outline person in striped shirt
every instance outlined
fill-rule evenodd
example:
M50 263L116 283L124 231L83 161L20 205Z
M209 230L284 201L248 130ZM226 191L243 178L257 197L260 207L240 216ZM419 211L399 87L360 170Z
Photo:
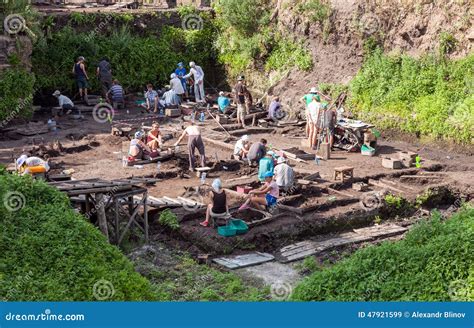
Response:
M118 80L114 79L112 83L112 87L110 89L107 93L107 101L111 101L114 109L118 109L118 107L124 108L124 91Z

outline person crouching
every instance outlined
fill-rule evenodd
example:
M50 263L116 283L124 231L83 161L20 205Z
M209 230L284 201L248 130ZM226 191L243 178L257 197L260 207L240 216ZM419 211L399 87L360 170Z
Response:
M21 175L32 175L30 176L41 175L47 173L50 169L48 162L38 157L29 157L26 155L22 155L17 159L16 164L17 172Z

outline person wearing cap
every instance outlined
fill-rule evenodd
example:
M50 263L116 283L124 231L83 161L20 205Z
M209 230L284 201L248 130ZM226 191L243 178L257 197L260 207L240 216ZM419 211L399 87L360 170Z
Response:
M308 110L307 123L309 126L309 144L311 149L315 150L317 142L320 125L320 116L321 104L318 99L320 98L314 95L313 100L308 106Z
M58 101L60 109L61 107L61 112L65 112L67 114L71 113L74 107L74 104L70 98L64 95L63 96L59 90L57 90L52 94ZM57 113L53 113L53 114L55 117Z
M239 212L249 208L251 205L258 209L264 210L273 207L277 205L279 194L279 188L277 184L273 178L273 172L267 172L264 176L264 184L260 188L255 190L251 190L248 195L248 199L246 201L239 209Z
M172 86L169 85L165 86L165 90L166 90L161 98L160 104L165 108L166 108L179 105L179 97L171 87Z
M233 154L235 159L241 160L246 159L249 149L250 145L249 141L250 139L248 135L243 135L236 143L234 147L234 152Z
M219 95L217 101L219 109L225 115L230 104L230 99L227 97L226 97L224 92L220 90Z
M197 103L201 103L205 102L204 80L204 73L203 69L199 66L194 63L196 62L190 62L189 66L191 67L190 70L189 74L187 74L183 77L186 79L190 78L192 76L194 80L194 87L195 99Z
M230 216L228 207L227 198L226 192L222 188L222 183L220 179L215 179L212 184L212 188L208 195L211 201L207 208L205 221L201 222L200 225L206 227L209 225L209 220L212 218L224 218L222 217Z
M152 152L152 151L149 146L148 146L143 142L143 138L145 134L141 131L137 131L134 136L134 138L130 141L129 154L128 161L132 161L145 159L145 155Z
M182 62L178 63L175 73L180 80L183 88L185 92L186 97L188 97L188 92L186 79L184 77L187 73L187 71Z
M106 96L107 101L112 103L114 109L116 110L120 107L121 108L125 108L124 93L123 87L118 83L120 82L116 79L114 79L112 83L112 84L111 88L107 91Z
M280 156L277 161L277 165L275 166L274 173L275 180L280 190L288 191L293 185L294 183L294 172L293 168L288 165L286 159L282 156Z
M74 74L77 86L78 86L79 90L80 97L84 100L86 104L88 104L87 97L88 81L89 79L86 70L85 63L85 59L83 56L79 56L77 60L72 69L72 73Z
M246 97L247 99L249 93L246 86L244 82L244 77L239 75L238 80L236 85L235 85L233 90L235 95L235 102L237 105L237 124L242 125L245 129L245 116L247 113L247 104Z
M191 121L177 141L174 145L174 147L178 146L179 144L186 135L188 136L188 141L187 145L189 154L189 170L194 171L196 166L195 159L195 150L198 149L200 155L201 161L201 167L205 167L205 149L204 144L202 140L201 133L199 127L194 124L194 121Z
M37 174L42 174L47 173L50 169L48 162L38 157L29 157L26 155L21 155L16 161L16 166L17 172L21 175L29 175L33 176Z
M317 97L318 102L320 101L320 97L318 94L317 88L313 87L312 87L309 92L309 93L304 95L300 100L301 103L302 101L305 105L305 110L306 124L305 129L306 135L309 139L311 131L311 128L308 117L309 116L308 105L313 101L313 97Z
M96 74L101 84L102 92L103 96L107 98L107 93L110 89L112 86L113 81L112 80L112 72L111 65L108 58L107 57L103 57L100 62L99 62L97 67Z
M170 77L170 88L174 91L178 98L179 104L181 104L184 98L185 93L185 89L184 89L182 84L181 81L176 74L177 73L172 73Z
M263 138L258 142L252 143L250 147L247 156L247 158L250 166L254 163L259 163L260 159L262 159L265 155L267 151L266 144L267 146L267 140Z
M265 180L265 174L269 173L270 171L273 175L274 167L274 162L273 158L275 154L273 151L268 151L264 157L260 159L259 163L258 178L261 182Z

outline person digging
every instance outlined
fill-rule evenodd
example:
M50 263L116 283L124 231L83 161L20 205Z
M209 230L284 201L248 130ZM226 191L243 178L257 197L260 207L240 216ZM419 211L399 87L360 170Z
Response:
M187 143L189 154L189 170L194 171L196 166L195 151L197 147L200 155L201 161L201 167L205 167L205 147L201 137L201 133L199 127L194 124L192 121L189 126L184 130L182 134L174 145L174 147L178 146L183 139L187 134L188 138L188 143Z
M251 205L257 209L265 210L276 205L279 195L279 188L277 184L273 179L273 172L267 172L264 176L265 180L264 185L258 189L250 191L248 195L248 198L245 202L239 209L240 212L251 207L249 206Z
M211 202L207 208L205 221L201 222L200 225L205 227L209 227L209 221L212 217L213 219L218 218L223 218L227 216L230 216L228 206L226 193L222 188L222 183L220 179L215 179L212 184L212 190L210 190L209 195Z

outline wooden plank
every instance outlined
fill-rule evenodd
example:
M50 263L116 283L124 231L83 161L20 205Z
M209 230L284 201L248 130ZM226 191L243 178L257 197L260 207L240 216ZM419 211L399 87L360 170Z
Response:
M382 178L378 180L381 181L383 183L391 185L395 187L400 187L404 189L407 189L411 191L417 192L420 191L410 186L406 186L406 185Z
M176 199L170 198L171 197L163 196L165 197L161 197L165 200L173 204L178 205L183 205L182 202L181 202Z
M216 146L233 151L235 146L230 143L228 143L217 140L212 139L207 137L201 136L204 142L210 143Z
M405 191L395 187L389 184L378 181L373 179L369 179L368 182L371 186L372 185L382 188L386 188L389 189L398 193L404 194L408 192L405 189Z
M254 252L256 253L251 253L247 254L234 256L230 257L224 257L213 259L214 262L226 267L230 269L234 269L252 266L267 262L274 260L274 256L270 254L266 253Z
M336 194L340 195L350 198L356 197L354 195L340 191L341 190L332 189L334 188L327 187L328 191L333 192L331 193L336 193Z

